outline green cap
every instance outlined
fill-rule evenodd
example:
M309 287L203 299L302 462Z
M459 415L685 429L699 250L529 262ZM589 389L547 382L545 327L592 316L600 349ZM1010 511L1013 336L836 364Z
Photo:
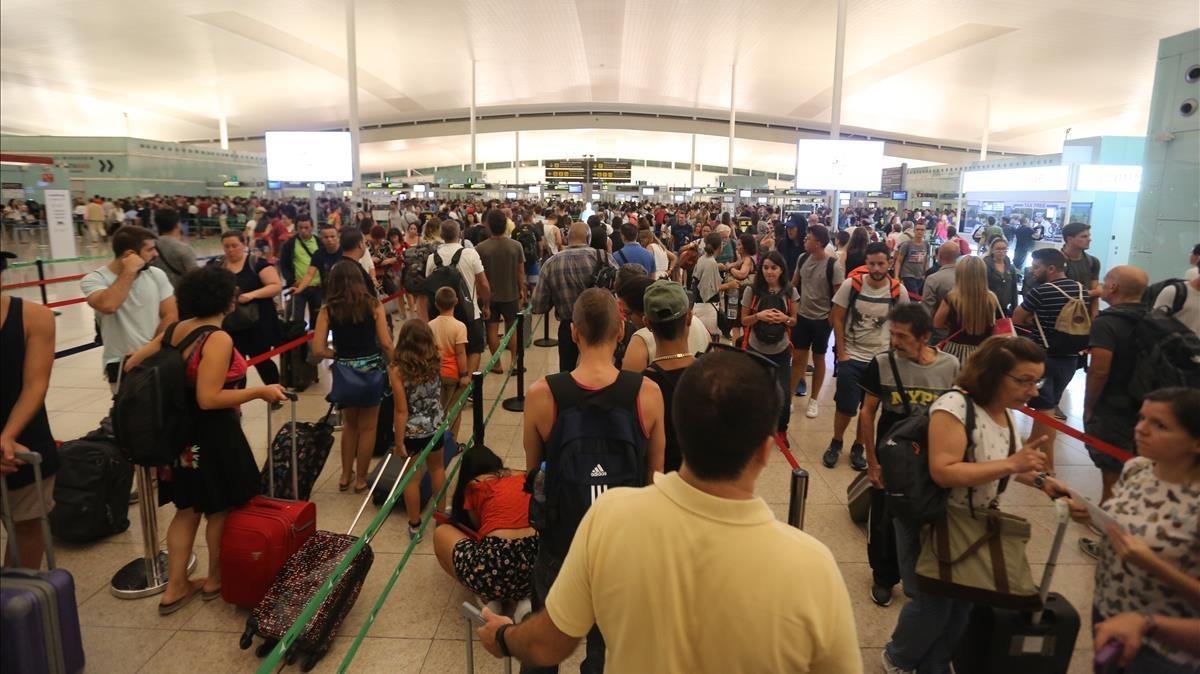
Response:
M656 323L661 323L674 320L686 314L690 307L690 301L682 285L673 281L659 280L651 284L644 293L644 309L647 320Z

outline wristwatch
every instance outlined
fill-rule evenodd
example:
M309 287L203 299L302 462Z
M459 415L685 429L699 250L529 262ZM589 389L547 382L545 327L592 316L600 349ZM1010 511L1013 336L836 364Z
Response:
M505 631L513 626L513 624L509 623L499 627L495 635L496 641L500 651L504 657L511 657L511 654L507 646L505 638Z
M1039 472L1033 479L1033 486L1040 490L1044 490L1045 481L1049 474L1046 472Z

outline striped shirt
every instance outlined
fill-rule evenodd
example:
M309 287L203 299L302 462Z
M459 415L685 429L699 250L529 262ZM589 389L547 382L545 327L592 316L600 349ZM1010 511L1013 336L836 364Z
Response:
M1062 278L1035 286L1026 294L1022 307L1034 315L1036 324L1033 329L1035 340L1047 348L1048 356L1070 356L1075 355L1088 346L1088 335L1070 335L1062 333L1055 329L1055 324L1062 309L1070 299L1081 298L1085 306L1091 301L1088 289L1075 280L1068 278ZM1044 332L1045 342L1040 339Z
M573 305L578 298L591 284L598 257L602 257L607 264L615 269L617 266L611 255L583 244L576 244L564 249L547 259L542 267L539 281L533 293L531 304L533 314L546 314L552 305L559 320L570 320L573 312Z

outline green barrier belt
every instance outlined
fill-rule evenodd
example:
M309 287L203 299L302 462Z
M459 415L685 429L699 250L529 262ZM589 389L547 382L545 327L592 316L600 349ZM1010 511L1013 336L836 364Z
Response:
M387 518L413 477L459 413L474 389L473 381L465 389L407 472L371 521L362 535L345 553L342 559L306 605L293 624L263 661L258 670L258 674L271 674L278 666L285 652L293 645L338 581L344 576L351 562L375 535ZM343 665L348 665L366 631L373 622L378 611L415 546L415 541L410 543L381 598L374 607ZM518 324L514 323L504 336L483 372L490 370L500 358L515 333ZM422 523L419 530L422 534L450 480L449 474L437 498L432 500L432 507L422 518ZM492 413L502 397L498 394L492 408ZM468 448L474 438L474 433L467 443ZM492 418L490 412L484 425ZM457 462L453 471L457 472Z
M41 260L44 265L50 265L64 263L93 260L112 260L112 255L102 255L98 256L84 256L68 258L54 259L43 259ZM39 258L31 261L18 262L8 265L8 269L31 267L37 264Z
M463 448L446 474L445 482L436 494L432 496L418 528L418 537L410 542L403 555L377 599L338 669L339 674L344 674L348 669L360 646L373 624L410 557L436 511L437 505L445 495L456 476L466 453L474 448L475 432L471 437L463 443ZM511 368L501 383L496 397L484 421L485 428L502 401L502 394L514 373ZM503 345L496 352L503 353Z

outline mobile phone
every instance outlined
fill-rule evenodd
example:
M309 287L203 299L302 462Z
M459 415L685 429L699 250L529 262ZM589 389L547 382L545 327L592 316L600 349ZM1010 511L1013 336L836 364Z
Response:
M461 615L473 623L478 627L485 625L486 621L479 608L468 602L463 602L459 609Z
M1114 639L1108 641L1100 650L1095 653L1094 660L1094 670L1095 674L1117 674L1120 670L1118 661L1123 649L1121 642Z

